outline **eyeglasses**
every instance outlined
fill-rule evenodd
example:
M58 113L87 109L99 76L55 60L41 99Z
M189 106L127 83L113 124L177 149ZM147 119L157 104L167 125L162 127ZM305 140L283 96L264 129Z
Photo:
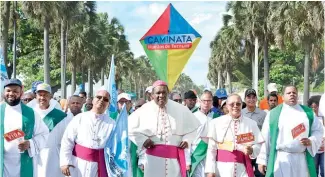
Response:
M137 109L143 106L141 105L137 105L136 107L135 105L135 109Z
M200 100L203 102L207 102L208 103L213 101L211 100Z
M230 103L227 105L231 105L229 106L234 107L236 105L238 107L239 107L243 104L239 102L233 102L235 103Z
M182 102L182 99L174 99L173 101L180 103Z
M34 99L30 98L26 98L24 99L23 100L23 101L28 102L32 101Z
M109 99L106 97L100 96L96 96L97 99L100 100L102 99L104 102L109 102Z

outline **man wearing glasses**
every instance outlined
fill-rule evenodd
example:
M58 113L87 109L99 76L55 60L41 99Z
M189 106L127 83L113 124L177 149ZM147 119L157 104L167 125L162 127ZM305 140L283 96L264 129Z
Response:
M195 93L191 90L190 90L184 94L185 105L190 109L192 113L196 113L194 112L198 111L198 109L200 108L196 107L197 99L197 97Z
M30 92L26 93L25 93L22 98L23 103L26 104L27 104L34 99L34 94Z
M190 169L190 176L197 177L205 177L205 172L204 170L206 153L207 149L208 137L207 139L208 127L208 122L214 118L218 117L218 115L211 111L212 104L213 100L213 95L211 91L207 90L205 90L201 96L200 99L200 107L198 111L194 113L194 114L199 121L201 125L197 130L196 133L197 131L196 139L192 142L190 150L191 159L192 163Z
M176 92L174 92L170 94L170 99L181 104L182 104L182 99L180 94Z
M117 99L118 103L118 110L121 111L123 107L124 103L126 105L126 109L129 115L132 113L132 104L130 95L126 93L122 93L120 94L119 94Z
M236 94L232 94L227 98L226 105L228 107L229 113L209 122L208 139L209 137L206 160L205 171L208 177L213 177L217 176L226 177L237 177L241 176L254 177L253 170L250 159L256 158L259 153L261 146L264 141L256 122L244 116L241 111L242 107L242 101L240 96Z
M80 177L87 176L107 176L104 154L104 147L109 137L115 123L116 122L105 113L109 105L110 95L106 89L102 88L97 91L93 101L93 107L90 111L79 114L73 118L67 127L62 139L60 155L60 164L62 173L66 176Z

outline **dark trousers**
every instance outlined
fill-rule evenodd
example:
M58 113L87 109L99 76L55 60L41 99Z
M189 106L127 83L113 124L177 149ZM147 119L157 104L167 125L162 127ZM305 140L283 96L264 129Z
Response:
M258 164L256 163L256 159L252 159L251 162L252 162L252 166L254 169L254 173L255 177L266 177L264 175L259 172L258 168Z

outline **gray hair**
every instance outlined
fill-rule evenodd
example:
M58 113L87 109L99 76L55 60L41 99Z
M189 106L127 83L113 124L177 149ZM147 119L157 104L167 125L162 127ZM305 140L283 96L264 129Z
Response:
M239 94L234 93L229 95L228 96L226 102L226 104L228 104L231 97L238 97L240 99L241 103L243 103L242 99Z

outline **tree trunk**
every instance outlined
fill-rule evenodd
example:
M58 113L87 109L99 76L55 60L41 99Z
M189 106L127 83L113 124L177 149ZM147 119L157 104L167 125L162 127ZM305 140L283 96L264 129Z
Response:
M81 75L82 79L82 86L83 90L80 91L85 91L85 85L86 81L85 72L85 67L82 66L81 69L81 73L82 77Z
M252 54L251 58L252 56L252 88L254 88L255 82L254 77L255 79L255 72L254 68L255 64L254 55Z
M71 83L71 94L73 94L75 92L76 88L76 59L74 59L72 68Z
M1 7L1 24L0 22L1 30L1 36L0 40L1 40L0 46L2 50L2 52L4 59L5 64L7 71L9 79L11 75L11 72L9 72L8 65L8 56L7 52L8 46L8 34L9 26L10 8L10 1L5 1L7 2L0 2L2 6L3 4L4 6L5 7Z
M66 24L65 20L62 19L61 22L61 98L66 98L66 71L65 67L66 65L65 60L66 50L65 46L66 42Z
M232 83L231 78L231 74L229 70L229 67L226 68L227 72L226 70L227 74L227 78L228 90L228 94L231 94L232 92L232 85L231 81Z
M101 85L104 86L105 77L104 72L104 67L102 67L101 70Z
M310 69L309 64L310 49L309 46L307 46L305 47L305 51L304 68L304 86L303 103L305 105L307 105L307 102L309 98L309 67Z
M12 75L13 73L13 78L16 78L16 59L17 55L16 48L17 44L15 43L17 43L16 36L17 30L16 17L17 1L14 1L13 4L13 26L14 30L13 43L13 71Z
M255 81L254 80L255 85L254 88L256 92L257 98L259 94L258 93L258 47L259 49L258 39L259 38L255 37L255 60L254 65L255 63L254 67L255 69L253 70L255 70L254 75L254 79Z
M44 81L45 83L50 84L50 60L49 55L50 51L49 46L49 34L50 22L47 17L46 19L45 17L44 26ZM62 90L61 91L62 93Z
M222 79L221 72L219 69L218 74L218 80L217 89L220 89L222 84Z
M268 83L269 85L269 67L268 52L268 42L267 35L264 40L264 46L263 44L264 52L264 97L267 97L268 93L267 88Z
M92 76L92 72L90 66L88 69L88 97L92 97L93 95L93 87Z

